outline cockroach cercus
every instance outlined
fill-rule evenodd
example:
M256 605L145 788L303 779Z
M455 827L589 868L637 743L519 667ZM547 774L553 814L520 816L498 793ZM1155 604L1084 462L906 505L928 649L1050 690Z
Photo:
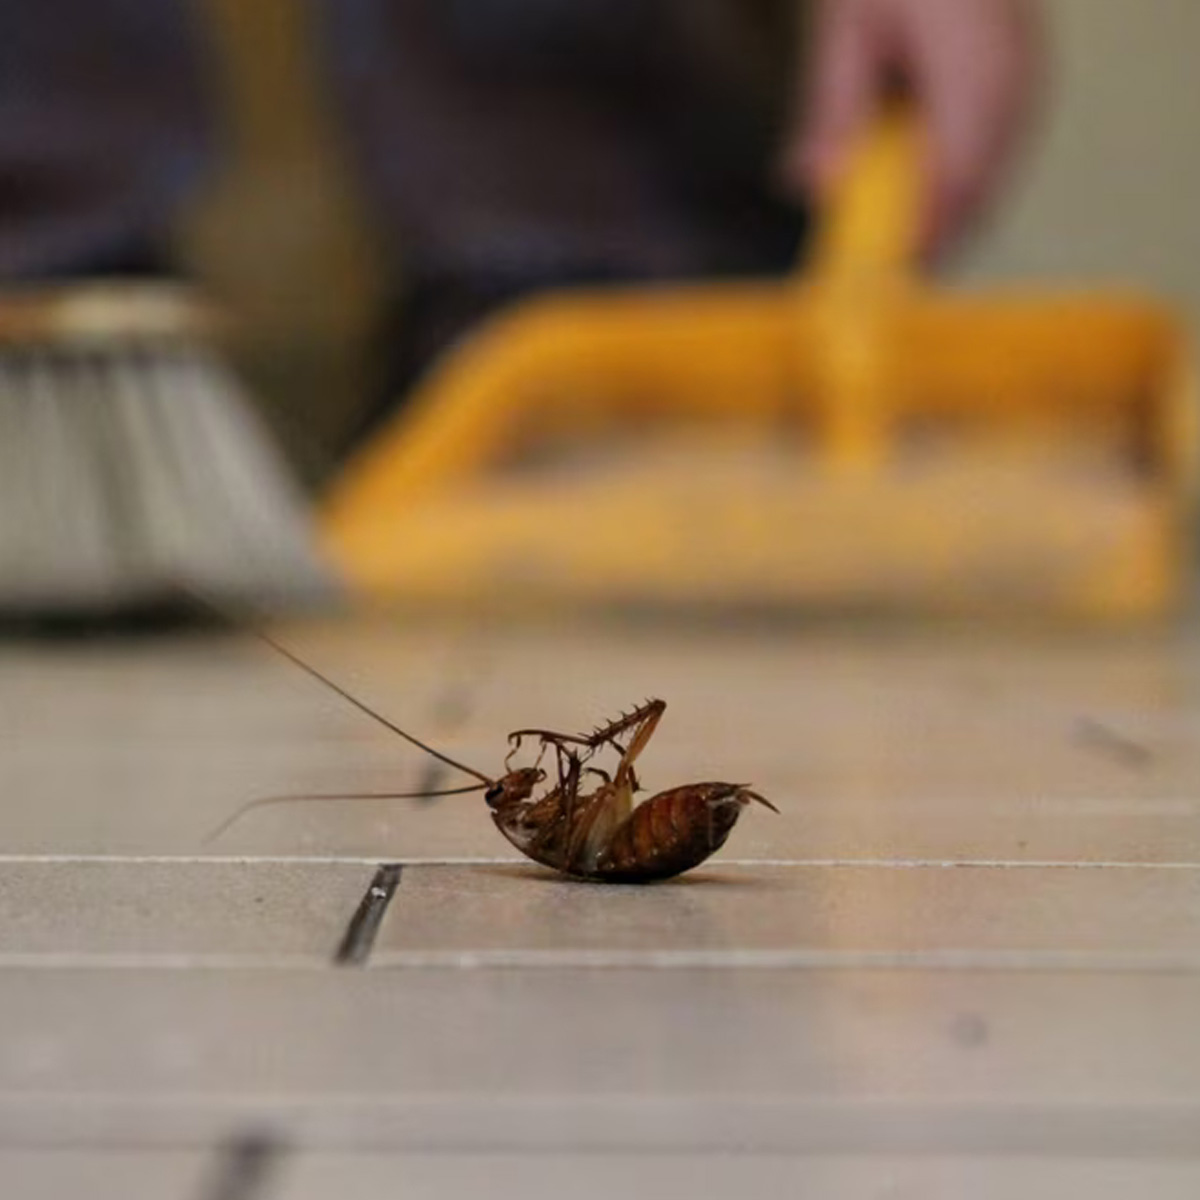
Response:
M653 698L588 734L570 735L543 729L520 729L509 734L503 775L493 778L425 744L332 681L260 628L256 635L312 677L383 726L436 759L475 778L473 785L433 791L355 795L274 796L248 802L212 833L209 841L219 836L252 807L299 800L398 799L465 794L481 790L495 824L508 841L530 859L573 878L598 882L642 883L678 876L703 862L724 844L740 815L753 800L778 813L774 805L744 783L702 782L671 788L635 803L640 786L634 765L654 733L667 705ZM538 743L537 759L532 766L512 767L512 761L527 740ZM618 760L612 775L592 763L606 749L615 751ZM554 755L554 780L541 765L549 751Z

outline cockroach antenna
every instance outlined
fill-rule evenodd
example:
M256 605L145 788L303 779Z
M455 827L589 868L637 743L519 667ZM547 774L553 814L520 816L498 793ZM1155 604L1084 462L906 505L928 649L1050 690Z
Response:
M387 729L438 760L481 781L482 786L490 786L495 782L491 778L435 749L406 731L323 674L260 627L251 624L246 627L268 645L295 665L352 705ZM421 793L421 795L432 795L436 793Z
M257 798L242 805L203 839L205 845L210 844L218 839L252 810L263 807L301 802L327 802L414 799L425 799L437 797L462 795L482 791L488 786L485 782L456 788L410 792L286 794Z
M440 752L403 729L315 668L265 630L260 622L243 614L234 614L222 604L195 588L186 588L184 594L211 612L232 629L241 632L249 632L317 681L385 728L440 761L479 780L483 786L491 786L495 781L483 773ZM413 793L414 797L436 793Z

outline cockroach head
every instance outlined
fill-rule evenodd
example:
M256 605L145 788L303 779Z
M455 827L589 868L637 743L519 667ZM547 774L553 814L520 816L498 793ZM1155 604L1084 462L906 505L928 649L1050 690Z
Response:
M542 768L535 766L513 770L489 786L484 795L486 801L491 808L497 809L529 799L535 788L545 780L547 774Z

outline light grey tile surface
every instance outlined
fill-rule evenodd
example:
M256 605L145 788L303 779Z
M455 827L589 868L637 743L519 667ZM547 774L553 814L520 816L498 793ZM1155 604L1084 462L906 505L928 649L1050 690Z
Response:
M1092 1200L1124 1200L1135 1195L1157 1200L1192 1200L1200 1186L1200 1162L1151 1162L1128 1159L1081 1160L1011 1156L972 1158L874 1155L860 1158L727 1153L499 1154L495 1153L319 1154L284 1151L246 1185L253 1200L373 1200L397 1195L407 1200L456 1200L468 1197L494 1197L500 1200L611 1200L613 1196L660 1197L664 1200L775 1200L782 1196L837 1200L1055 1200L1073 1196ZM217 1190L229 1177L228 1156L215 1146L212 1151L0 1151L0 1175L4 1179L6 1200L51 1200L82 1195L94 1200L226 1200Z
M398 623L360 628L299 624L282 631L289 645L393 719L481 770L500 771L507 730L532 723L583 729L650 693L665 697L671 707L643 759L645 782L655 788L703 778L750 779L780 803L784 815L745 822L723 854L737 858L907 857L1200 860L1200 697L1193 681L1199 656L1195 639L974 638L964 635L711 630L408 628ZM1 647L0 842L8 853L255 854L345 854L398 858L510 855L476 796L416 801L305 804L256 810L212 846L203 837L247 799L282 793L408 790L427 780L430 761L256 642L200 636L53 653L28 647Z
M95 861L0 861L0 968L13 962L150 961L165 959L187 963L243 959L248 963L306 960L324 964L332 957L375 871L367 864L340 864L191 861L143 862Z
M207 847L205 837L246 800L283 793L392 789L416 786L425 764L415 752L253 639L200 634L59 648L0 643L0 845L6 854L219 854L246 849L231 837ZM435 632L411 639L334 637L337 654L327 653L328 633L306 629L294 637L312 657L370 699L375 677L404 679L406 698L398 714L436 729L445 727L445 648ZM266 851L324 853L337 850L320 828L307 827L304 806L281 810ZM359 844L373 846L392 832L371 807L337 806L330 827L350 819Z
M174 1151L135 1149L127 1148L109 1151L62 1149L48 1150L0 1148L0 1175L6 1200L72 1200L77 1197L98 1200L211 1200L204 1192L211 1153L204 1150ZM263 1192L260 1200L267 1200L269 1193Z
M1082 1162L1039 1159L870 1156L858 1159L715 1153L687 1155L651 1154L510 1156L489 1154L462 1156L302 1156L283 1168L277 1200L374 1200L381 1195L400 1194L407 1200L435 1200L482 1196L529 1200L611 1200L616 1196L661 1198L665 1200L779 1200L782 1196L815 1200L1065 1200L1124 1200L1135 1195L1161 1200L1192 1200L1200 1183L1200 1164L1123 1161Z
M516 858L478 799L309 803L257 809L214 844L203 837L244 800L268 794L412 789L431 778L422 756L252 640L197 636L67 647L0 644L0 1143L17 1178L67 1179L102 1148L91 1191L200 1180L229 1136L272 1129L293 1146L269 1181L283 1197L378 1192L404 1160L413 1194L453 1194L489 1180L528 1197L548 1192L667 1190L865 1196L1183 1194L1200 1137L1200 924L1200 642L1194 634L1154 639L790 629L289 626L286 641L382 712L474 767L499 771L506 730L528 724L583 729L648 694L667 698L669 713L641 762L650 788L705 778L753 779L785 812L746 814L721 856L682 882L649 889L604 889L561 882ZM335 970L326 963L379 861L408 860L369 971ZM444 857L509 861L421 865Z
M139 1145L202 1145L242 1127L273 1129L311 1148L749 1150L836 1153L1047 1153L1074 1155L1193 1154L1200 1125L1200 977L1072 973L566 970L242 972L0 971L0 1144L106 1145L136 1136Z
M1187 967L1200 970L1200 869L878 866L724 866L716 862L679 879L651 886L580 884L534 866L419 866L407 868L377 940L372 963L454 963L458 961L614 961L670 964L697 958L714 965L903 963L924 962L933 965Z

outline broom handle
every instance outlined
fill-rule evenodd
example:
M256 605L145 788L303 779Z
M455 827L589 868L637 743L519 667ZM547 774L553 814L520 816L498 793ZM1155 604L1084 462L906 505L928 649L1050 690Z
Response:
M815 307L820 323L819 352L820 406L825 414L821 440L827 457L838 467L859 471L876 469L886 457L891 442L888 405L890 318L914 281L921 194L921 136L916 114L906 105L893 104L869 127L831 195L815 248L809 285L801 291L803 304Z

